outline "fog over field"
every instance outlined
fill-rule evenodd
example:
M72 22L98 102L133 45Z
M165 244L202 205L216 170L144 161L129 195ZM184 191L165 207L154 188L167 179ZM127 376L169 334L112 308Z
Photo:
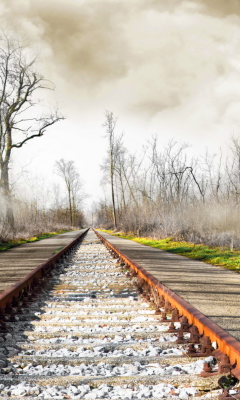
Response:
M102 126L105 111L110 110L118 117L117 132L124 132L124 145L131 151L137 151L140 157L141 149L156 133L159 147L164 146L172 139L179 143L187 143L191 146L187 153L197 156L203 155L207 148L210 153L220 153L221 146L223 157L229 155L230 137L239 137L240 109L240 4L238 0L196 0L192 1L170 0L50 0L2 0L0 7L1 26L14 31L22 39L30 43L38 57L38 68L55 86L55 91L44 94L50 103L58 103L66 119L53 126L41 139L33 140L15 154L14 168L40 177L47 183L58 179L53 173L55 161L61 158L74 161L85 183L85 190L91 195L87 201L89 205L103 194L99 185L102 175L100 167L107 152L107 143Z

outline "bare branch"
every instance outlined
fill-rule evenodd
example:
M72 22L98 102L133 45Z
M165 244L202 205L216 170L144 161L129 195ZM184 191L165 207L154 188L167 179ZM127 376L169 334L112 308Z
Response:
M23 146L26 142L36 137L41 137L49 126L51 126L56 123L56 122L60 120L64 120L66 118L62 117L57 117L59 118L56 118L51 121L44 123L44 124L38 131L38 133L30 135L20 142L16 143L17 144L12 144L12 148L19 148Z

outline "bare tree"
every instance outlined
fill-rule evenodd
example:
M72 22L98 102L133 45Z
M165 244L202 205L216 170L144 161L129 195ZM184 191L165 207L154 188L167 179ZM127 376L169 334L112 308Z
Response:
M105 111L105 122L102 124L106 131L106 136L105 136L108 140L108 144L109 148L108 149L109 157L107 161L109 167L111 194L112 203L113 217L114 228L116 229L117 225L116 206L114 184L114 180L116 167L116 163L121 146L122 135L116 137L115 130L117 119L111 111Z
M36 62L36 57L29 58L29 49L25 48L18 40L3 32L0 37L0 174L0 188L5 200L7 204L6 218L11 227L14 228L14 218L13 214L9 180L9 165L12 155L12 150L20 148L30 140L37 137L41 137L45 132L47 128L63 118L56 110L53 112L42 113L41 101L36 98L36 92L42 89L53 89L50 82L46 81L42 75L35 70Z
M69 216L71 225L77 225L77 216L79 211L78 208L79 202L82 201L85 195L80 195L80 189L82 188L82 184L80 178L80 176L76 169L74 162L73 160L67 161L63 159L61 159L55 163L56 169L56 173L62 178L63 178L67 189L67 193L69 210Z

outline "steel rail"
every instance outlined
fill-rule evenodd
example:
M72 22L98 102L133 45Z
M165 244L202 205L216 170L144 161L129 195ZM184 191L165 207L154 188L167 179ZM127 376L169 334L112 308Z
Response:
M29 290L34 288L40 278L42 278L49 270L54 263L61 257L71 248L80 241L87 232L89 228L82 232L79 236L66 246L51 257L46 261L37 267L31 272L15 284L10 287L3 292L0 296L0 309L4 312L6 305L10 303L10 305L13 300L17 300L18 298L25 289Z
M115 246L114 246L98 232L94 230L97 235L106 246L117 254L119 258L125 262L129 267L137 273L138 277L144 279L147 284L158 291L159 295L163 295L166 300L170 302L173 308L177 308L181 315L185 316L188 320L189 324L196 326L201 334L205 336L209 336L210 340L217 343L217 350L212 354L219 356L221 353L229 356L231 362L234 366L232 372L240 381L240 342L212 321L202 313L171 290L135 262L125 255Z

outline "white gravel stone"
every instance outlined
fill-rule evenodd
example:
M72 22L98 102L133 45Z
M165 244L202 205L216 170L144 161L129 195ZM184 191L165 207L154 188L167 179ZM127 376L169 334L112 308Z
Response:
M55 288L41 300L33 304L31 313L42 320L28 324L35 329L29 333L28 347L19 353L23 361L25 356L31 357L32 363L22 361L9 366L9 374L16 374L25 380L27 376L42 377L77 376L86 378L90 377L101 378L119 376L127 377L130 385L111 385L103 384L94 388L87 384L43 387L37 384L22 382L16 385L0 384L0 396L6 395L10 396L46 399L52 398L57 399L93 399L132 400L154 398L178 398L183 400L194 397L197 391L193 388L179 388L163 383L156 385L139 385L131 387L131 377L140 376L174 376L200 373L203 367L204 360L183 364L168 365L168 356L182 356L184 346L177 346L170 342L176 341L176 335L167 333L168 326L156 320L155 311L144 301L140 298L132 284L133 280L126 281L125 276L115 267L116 261L111 259L107 250L94 242L90 243L83 242L69 266L66 261L60 266L61 274L55 276ZM42 365L41 360L48 357L48 365ZM60 337L45 337L49 332L52 336L56 333ZM110 360L116 357L117 361L112 364ZM98 362L98 358L104 358L104 362ZM175 323L175 327L179 329L180 323ZM167 348L166 342L170 343L171 348ZM74 292L71 288L72 285L77 288ZM17 322L12 327L17 330ZM90 337L80 337L85 333ZM208 362L213 362L213 358L208 358ZM90 336L99 333L99 337ZM12 336L5 335L12 341ZM58 283L63 286L58 289ZM71 359L76 360L71 365ZM62 358L66 360L55 361ZM51 358L56 359L52 363Z

